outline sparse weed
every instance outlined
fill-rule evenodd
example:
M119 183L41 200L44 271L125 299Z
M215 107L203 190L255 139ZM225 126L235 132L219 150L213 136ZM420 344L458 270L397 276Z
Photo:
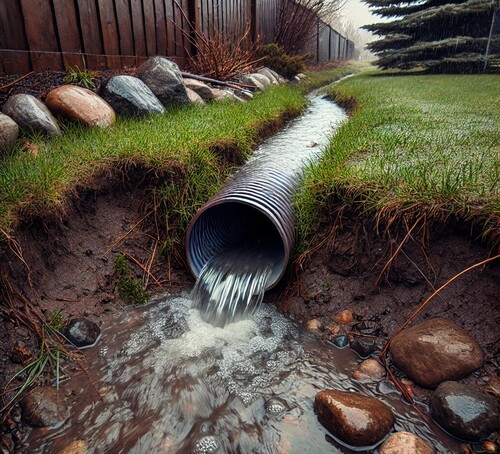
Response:
M63 80L65 83L78 85L85 88L92 89L96 87L96 86L93 80L98 74L85 68L81 69L78 65L71 66L67 64L66 69L67 74Z
M119 253L115 255L114 264L114 268L120 297L128 304L145 304L148 300L148 296L143 284L138 278L132 276L129 262L124 253Z

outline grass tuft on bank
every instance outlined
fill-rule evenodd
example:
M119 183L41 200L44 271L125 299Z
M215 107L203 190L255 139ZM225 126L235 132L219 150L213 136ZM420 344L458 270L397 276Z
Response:
M359 211L373 213L385 225L397 222L413 222L421 216L426 222L444 221L450 217L473 221L481 226L484 235L497 240L500 236L500 80L495 75L412 75L402 76L380 71L370 70L341 82L328 90L329 96L352 109L351 119L340 127L320 161L308 170L296 202L303 250L321 221L318 212L328 214L333 206L359 207Z

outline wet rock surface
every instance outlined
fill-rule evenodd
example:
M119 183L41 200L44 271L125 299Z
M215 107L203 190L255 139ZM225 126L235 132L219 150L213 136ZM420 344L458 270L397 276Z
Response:
M54 388L50 387L40 387L34 389L21 400L22 417L24 422L29 425L35 427L47 427L56 425L64 421L68 415L63 395Z
M19 132L19 128L17 124L13 119L8 116L4 114L0 113L0 154L5 151L9 150L15 143L18 137Z
M446 319L432 319L418 324L403 331L393 338L390 348L391 357L395 365L417 383L425 387L434 388L444 381L462 378L483 364L483 354L479 345L467 332Z
M100 94L105 101L110 104L117 114L128 117L139 116L144 116L156 113L164 113L165 109L159 100L143 81L135 77L124 75L119 75L111 78L101 87Z
M165 57L157 56L151 58L141 65L137 71L136 76L143 81L156 96L165 107L171 105L189 105L189 100L181 73L177 64Z
M384 378L386 373L385 368L377 360L373 359L367 359L361 363L357 369L353 372L352 377L357 380L380 380Z
M33 96L26 94L18 94L9 97L2 110L4 114L12 118L23 131L30 132L37 132L46 136L53 136L60 135L61 131L57 121L46 106L40 101Z
M100 330L98 326L93 322L87 319L81 318L71 320L68 325L64 332L66 337L77 347L83 347L87 346L92 345L98 340L100 334Z
M46 102L47 107L56 115L64 117L72 121L77 122L92 127L108 127L113 125L115 121L115 112L107 102L90 90L78 86L70 85L64 85L53 90L47 95Z
M356 352L361 358L368 358L371 354L375 352L376 348L376 344L374 340L369 338L360 337L356 337L350 344L350 348Z
M355 393L331 390L326 390L318 393L315 398L315 409L320 423L337 438L349 445L358 447L363 446L372 446L379 442L389 431L393 425L394 419L392 412L385 404L375 398Z
M500 407L498 399L487 393L477 386L447 381L440 384L433 394L430 403L430 408L432 416L444 430L461 439L476 441L488 436L492 431L500 429Z
M406 432L396 432L388 437L380 447L378 450L378 454L432 454L436 452L430 445L412 433Z

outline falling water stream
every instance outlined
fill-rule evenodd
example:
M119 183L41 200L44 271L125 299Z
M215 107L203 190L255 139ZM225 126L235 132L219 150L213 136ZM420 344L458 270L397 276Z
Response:
M146 306L129 309L103 330L98 346L85 351L87 372L76 373L61 389L70 404L70 416L60 427L49 429L33 429L26 443L25 452L58 452L77 440L86 446L86 453L263 453L349 453L353 450L332 437L317 421L313 408L314 396L320 390L330 388L347 391L356 391L379 398L392 409L396 417L395 430L407 430L430 442L438 453L459 452L459 444L411 406L403 403L400 393L386 380L364 383L352 380L350 375L360 361L354 352L325 344L282 315L271 304L259 304L269 275L269 263L250 247L239 251L226 251L204 269L193 295L163 295ZM325 144L328 132L346 117L342 110L327 100L315 95L307 113L257 150L256 159L276 160L283 163L311 157Z

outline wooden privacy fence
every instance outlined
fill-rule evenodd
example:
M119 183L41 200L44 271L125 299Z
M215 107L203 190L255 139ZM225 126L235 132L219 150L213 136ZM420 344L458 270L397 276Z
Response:
M274 39L280 3L287 0L0 0L0 74L23 74L30 71L63 70L68 65L98 69L115 69L142 64L149 56L163 55L175 60L182 68L192 50L188 37L195 29L211 37L215 33L238 37L250 26L252 40L259 36L264 44ZM353 51L353 45L327 26L322 26L316 43L311 43L311 49L319 61L330 60L332 56L348 59Z
M318 20L317 27L317 39L315 44L316 50L316 59L318 63L334 60L344 60L359 59L359 52L355 47L354 43L343 36L321 20Z

